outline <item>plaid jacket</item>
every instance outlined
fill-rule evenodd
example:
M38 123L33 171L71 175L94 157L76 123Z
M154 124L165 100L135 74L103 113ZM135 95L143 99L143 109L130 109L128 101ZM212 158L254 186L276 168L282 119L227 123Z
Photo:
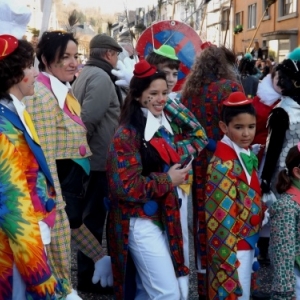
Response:
M35 93L34 97L26 98L25 102L27 109L31 115L33 120L44 152L54 181L54 184L57 195L57 209L65 207L61 193L61 190L57 174L56 165L56 159L73 159L82 158L79 151L81 147L85 147L86 151L84 158L91 155L90 149L87 143L86 134L86 129L82 126L72 120L59 106L57 100L53 94L45 85L40 82L37 82L35 88Z

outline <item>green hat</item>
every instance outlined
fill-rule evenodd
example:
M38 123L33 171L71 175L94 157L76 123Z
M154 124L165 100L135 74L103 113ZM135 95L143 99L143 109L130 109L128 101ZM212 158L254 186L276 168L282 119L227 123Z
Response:
M153 49L153 53L154 52L159 55L175 60L178 60L178 56L177 58L176 53L174 48L168 45L163 45L158 49Z

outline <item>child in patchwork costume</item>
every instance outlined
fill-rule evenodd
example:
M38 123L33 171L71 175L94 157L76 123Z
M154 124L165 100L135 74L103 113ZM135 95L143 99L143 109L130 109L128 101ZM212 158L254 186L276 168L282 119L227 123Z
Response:
M208 166L207 175L205 208L207 244L207 261L208 299L212 300L221 299L235 299L250 300L252 272L258 269L259 265L254 259L256 250L255 245L259 237L258 233L261 226L262 217L261 194L257 172L258 158L248 149L255 135L256 121L255 109L252 105L252 100L247 99L243 92L233 92L223 104L219 126L225 136L217 144L216 150Z

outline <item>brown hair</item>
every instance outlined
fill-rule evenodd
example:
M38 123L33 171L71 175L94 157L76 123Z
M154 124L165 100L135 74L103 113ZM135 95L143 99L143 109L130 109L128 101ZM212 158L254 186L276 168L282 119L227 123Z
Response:
M297 145L290 149L285 160L286 168L282 170L279 172L276 187L278 193L281 194L285 192L291 187L292 181L291 179L295 176L293 174L293 170L295 167L299 167L300 163L300 153Z
M224 47L210 46L202 51L199 57L197 57L186 79L182 94L182 98L186 98L198 95L200 94L200 88L205 85L217 80L224 79L232 80L238 82L237 77L234 71L233 64L235 60L232 55L228 55L230 50Z

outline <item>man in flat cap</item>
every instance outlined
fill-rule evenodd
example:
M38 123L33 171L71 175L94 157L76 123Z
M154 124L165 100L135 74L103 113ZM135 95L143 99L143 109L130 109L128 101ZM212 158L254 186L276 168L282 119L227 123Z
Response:
M122 103L122 95L119 87L115 85L116 78L110 71L117 66L118 56L122 49L114 39L107 35L103 34L97 34L90 42L90 57L80 74L73 84L72 89L75 96L79 101L82 107L81 113L81 117L88 131L88 142L93 154L91 158L91 170L89 178L87 182L86 197L86 206L84 214L84 223L101 243L106 215L106 210L104 204L104 198L107 197L108 187L106 176L106 168L107 152L109 144L117 127ZM90 284L94 269L94 263L81 252L78 252L78 290L85 290L91 292L100 292L100 285L95 286Z

